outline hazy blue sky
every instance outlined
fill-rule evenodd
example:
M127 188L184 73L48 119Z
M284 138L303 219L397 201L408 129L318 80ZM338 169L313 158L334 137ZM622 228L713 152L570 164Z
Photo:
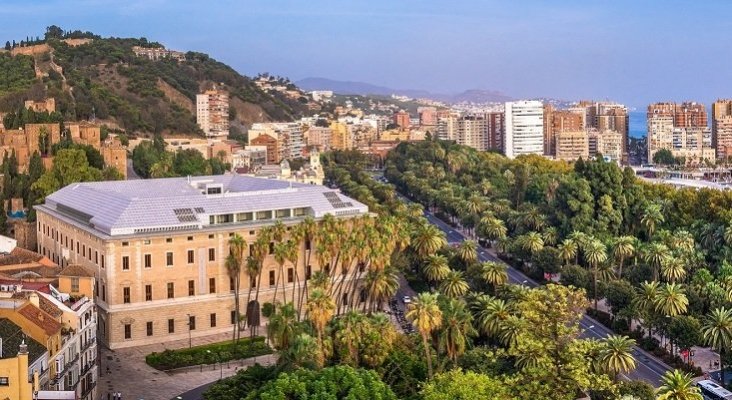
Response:
M203 51L249 75L264 71L296 79L312 76L361 81L398 88L413 88L454 93L469 88L496 89L515 97L610 98L638 107L655 100L696 100L708 103L718 97L732 96L732 2L721 0L687 1L593 1L529 0L483 1L374 0L364 1L275 1L98 0L78 1L1 0L0 11L2 40L23 39L28 35L42 35L46 26L54 23L66 29L90 30L103 36L142 36L161 42L171 49Z

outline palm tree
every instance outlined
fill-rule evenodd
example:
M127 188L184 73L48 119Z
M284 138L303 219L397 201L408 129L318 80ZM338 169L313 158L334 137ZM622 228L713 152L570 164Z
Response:
M666 262L661 265L661 274L667 281L674 282L682 280L686 277L686 271L685 266L682 259L676 258L669 258Z
M613 256L618 262L618 278L622 278L622 273L625 259L632 256L635 252L635 238L632 236L620 236L614 240L612 247L612 252Z
M432 254L436 253L438 250L447 245L447 243L444 232L440 230L435 226L428 223L424 222L417 225L412 237L411 244L417 255L423 259Z
M657 226L665 221L663 213L659 204L649 204L644 210L642 214L641 223L645 228L649 239L653 236Z
M487 215L486 217L482 218L479 224L479 229L486 238L493 241L506 237L507 229L503 221L491 215Z
M670 252L667 246L661 243L657 242L653 242L646 247L644 253L644 257L645 261L653 267L653 279L658 280L659 271L662 264L666 262L670 255Z
M437 295L429 293L421 293L415 298L413 302L408 305L408 309L405 317L414 324L422 339L424 349L428 367L428 375L431 380L433 375L431 351L428 339L434 330L438 329L442 323L442 312L439 307L437 299Z
M532 255L536 253L541 250L544 246L544 242L540 234L536 232L530 232L523 236L522 245L523 249L528 252Z
M507 268L505 264L497 262L488 261L481 264L480 268L480 272L481 278L493 288L494 294L499 286L504 284L508 281L508 277Z
M325 356L323 344L323 334L326 326L333 316L335 312L336 305L332 298L326 294L322 289L314 289L310 294L308 299L307 308L308 317L317 333L319 353L320 365L322 365Z
M699 388L695 386L691 374L685 374L676 369L672 371L667 371L662 377L663 384L656 392L656 400L703 400L703 397Z
M558 248L560 256L564 262L565 265L568 265L569 260L576 259L578 252L578 246L576 241L570 239L566 239L561 243L559 244Z
M458 357L464 354L469 342L469 338L477 334L472 325L473 318L466 308L464 300L448 299L445 301L441 302L442 320L442 325L439 337L439 347L444 350L448 358L455 364Z
M339 353L341 353L341 361L355 367L359 365L359 353L358 344L363 332L363 327L365 320L364 314L354 311L350 311L335 320L335 342L339 348L343 347Z
M545 245L553 246L556 245L559 237L559 234L557 228L552 226L545 228L542 232L542 237Z
M240 273L240 264L234 255L230 253L227 257L225 262L225 266L228 274L230 278L234 280L234 301L235 315L237 323L234 325L233 332L232 341L236 342L239 332L240 311L239 298L237 286L237 278Z
M457 298L465 295L470 289L468 284L465 280L462 271L457 271L451 270L440 284L439 289L442 294L450 298Z
M248 291L247 296L246 304L247 310L247 315L249 312L249 304L251 300L251 295L253 287L257 285L257 278L261 272L261 264L251 255L246 258L245 266L247 275L249 279ZM237 315L237 327L239 321L241 317Z
M322 365L320 362L320 354L319 345L316 339L305 333L301 333L292 341L292 345L284 351L280 353L280 359L283 364L290 366L293 368L303 368L314 369Z
M478 295L471 303L471 311L473 314L476 325L480 330L484 334L494 338L498 337L501 332L503 322L506 321L511 314L509 304L502 299L498 299L488 295Z
M297 320L295 306L291 303L281 305L278 311L269 319L269 323L267 327L268 336L275 349L282 351L288 349L297 332Z
M250 332L252 336L256 335L256 331L259 325L259 304L258 300L262 281L262 274L264 270L264 262L269 251L270 235L270 231L267 227L260 230L260 231L258 236L253 245L252 258L257 264L258 275L256 279L256 288L254 306L247 305L247 318L250 325L254 325ZM250 315L250 310L256 315Z
M702 334L707 345L718 351L720 355L721 381L725 383L724 376L724 362L723 364L724 354L729 350L732 345L732 310L723 307L712 310L704 321L702 328Z
M673 317L685 313L688 306L688 300L685 294L682 286L674 283L669 283L659 287L654 303L655 309L658 312L662 315L666 315Z
M314 246L313 241L317 230L317 226L314 219L308 215L299 225L300 235L305 245L302 247L307 253L304 258L304 269L311 265L311 258ZM298 319L302 313L302 309L303 305L306 300L305 296L307 296L308 288L308 279L304 279L303 288L299 295L298 304Z
M399 277L393 267L369 270L366 276L365 281L368 290L370 302L373 309L381 310L384 303L388 301L388 299L395 295L399 287Z
M694 236L686 230L680 229L676 231L671 239L671 242L674 248L682 251L683 252L691 252L695 247L695 243Z
M447 275L450 271L448 261L446 257L442 255L430 255L425 263L423 267L423 274L427 280L433 283L443 280Z
M645 322L650 322L652 319L650 314L654 312L659 289L659 284L657 281L649 282L646 281L641 284L637 294L633 299L633 304L635 308L645 314L647 318ZM651 336L651 328L649 324L649 329L648 336Z
M725 228L723 237L725 242L729 245L732 245L732 222L730 222L726 228Z
M632 371L636 366L634 357L632 351L636 341L626 336L614 335L610 335L604 340L603 347L599 355L599 360L604 370L608 371L613 379L617 380L618 374Z
M597 309L597 304L598 300L597 296L598 270L598 265L605 262L607 259L606 247L603 243L597 240L593 240L585 247L584 254L585 259L591 267L593 271L594 308Z
M476 261L478 257L477 248L477 243L472 240L465 240L460 243L457 249L457 255L465 265L469 265Z
M279 242L274 245L274 258L278 265L279 269L277 273L277 278L275 284L275 290L273 296L273 302L276 303L277 301L277 294L280 281L282 279L283 301L282 305L286 303L285 286L284 265L287 261L288 255L288 250L286 242Z

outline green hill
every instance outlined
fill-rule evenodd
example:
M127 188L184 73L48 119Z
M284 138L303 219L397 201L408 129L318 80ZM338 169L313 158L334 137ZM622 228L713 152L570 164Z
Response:
M88 32L65 33L57 27L49 27L43 39L30 40L22 45L49 45L49 51L31 55L12 55L8 52L0 53L0 112L13 112L18 110L26 99L40 100L45 97L55 97L57 110L65 120L87 120L93 118L132 134L202 134L195 122L195 94L216 85L222 85L230 94L230 116L234 133L250 123L272 120L284 121L296 119L308 111L308 99L287 97L283 92L265 92L255 85L253 80L203 53L187 52L183 61L168 59L154 61L134 55L132 46L161 47L160 43L150 42L144 38L102 38ZM91 42L73 47L63 40L69 38L91 38ZM6 43L6 50L16 48L14 43Z

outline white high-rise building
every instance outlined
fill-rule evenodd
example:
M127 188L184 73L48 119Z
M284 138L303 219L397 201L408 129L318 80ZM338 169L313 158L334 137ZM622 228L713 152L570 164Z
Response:
M504 147L504 152L507 157L512 158L524 154L543 154L544 149L543 120L543 105L541 101L518 101L505 103L505 113L504 124L505 128Z

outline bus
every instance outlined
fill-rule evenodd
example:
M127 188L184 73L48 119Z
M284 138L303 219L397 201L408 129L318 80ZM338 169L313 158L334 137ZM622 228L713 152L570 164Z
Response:
M705 400L732 400L732 392L725 389L713 381L709 380L702 380L695 385L700 389L703 396Z

